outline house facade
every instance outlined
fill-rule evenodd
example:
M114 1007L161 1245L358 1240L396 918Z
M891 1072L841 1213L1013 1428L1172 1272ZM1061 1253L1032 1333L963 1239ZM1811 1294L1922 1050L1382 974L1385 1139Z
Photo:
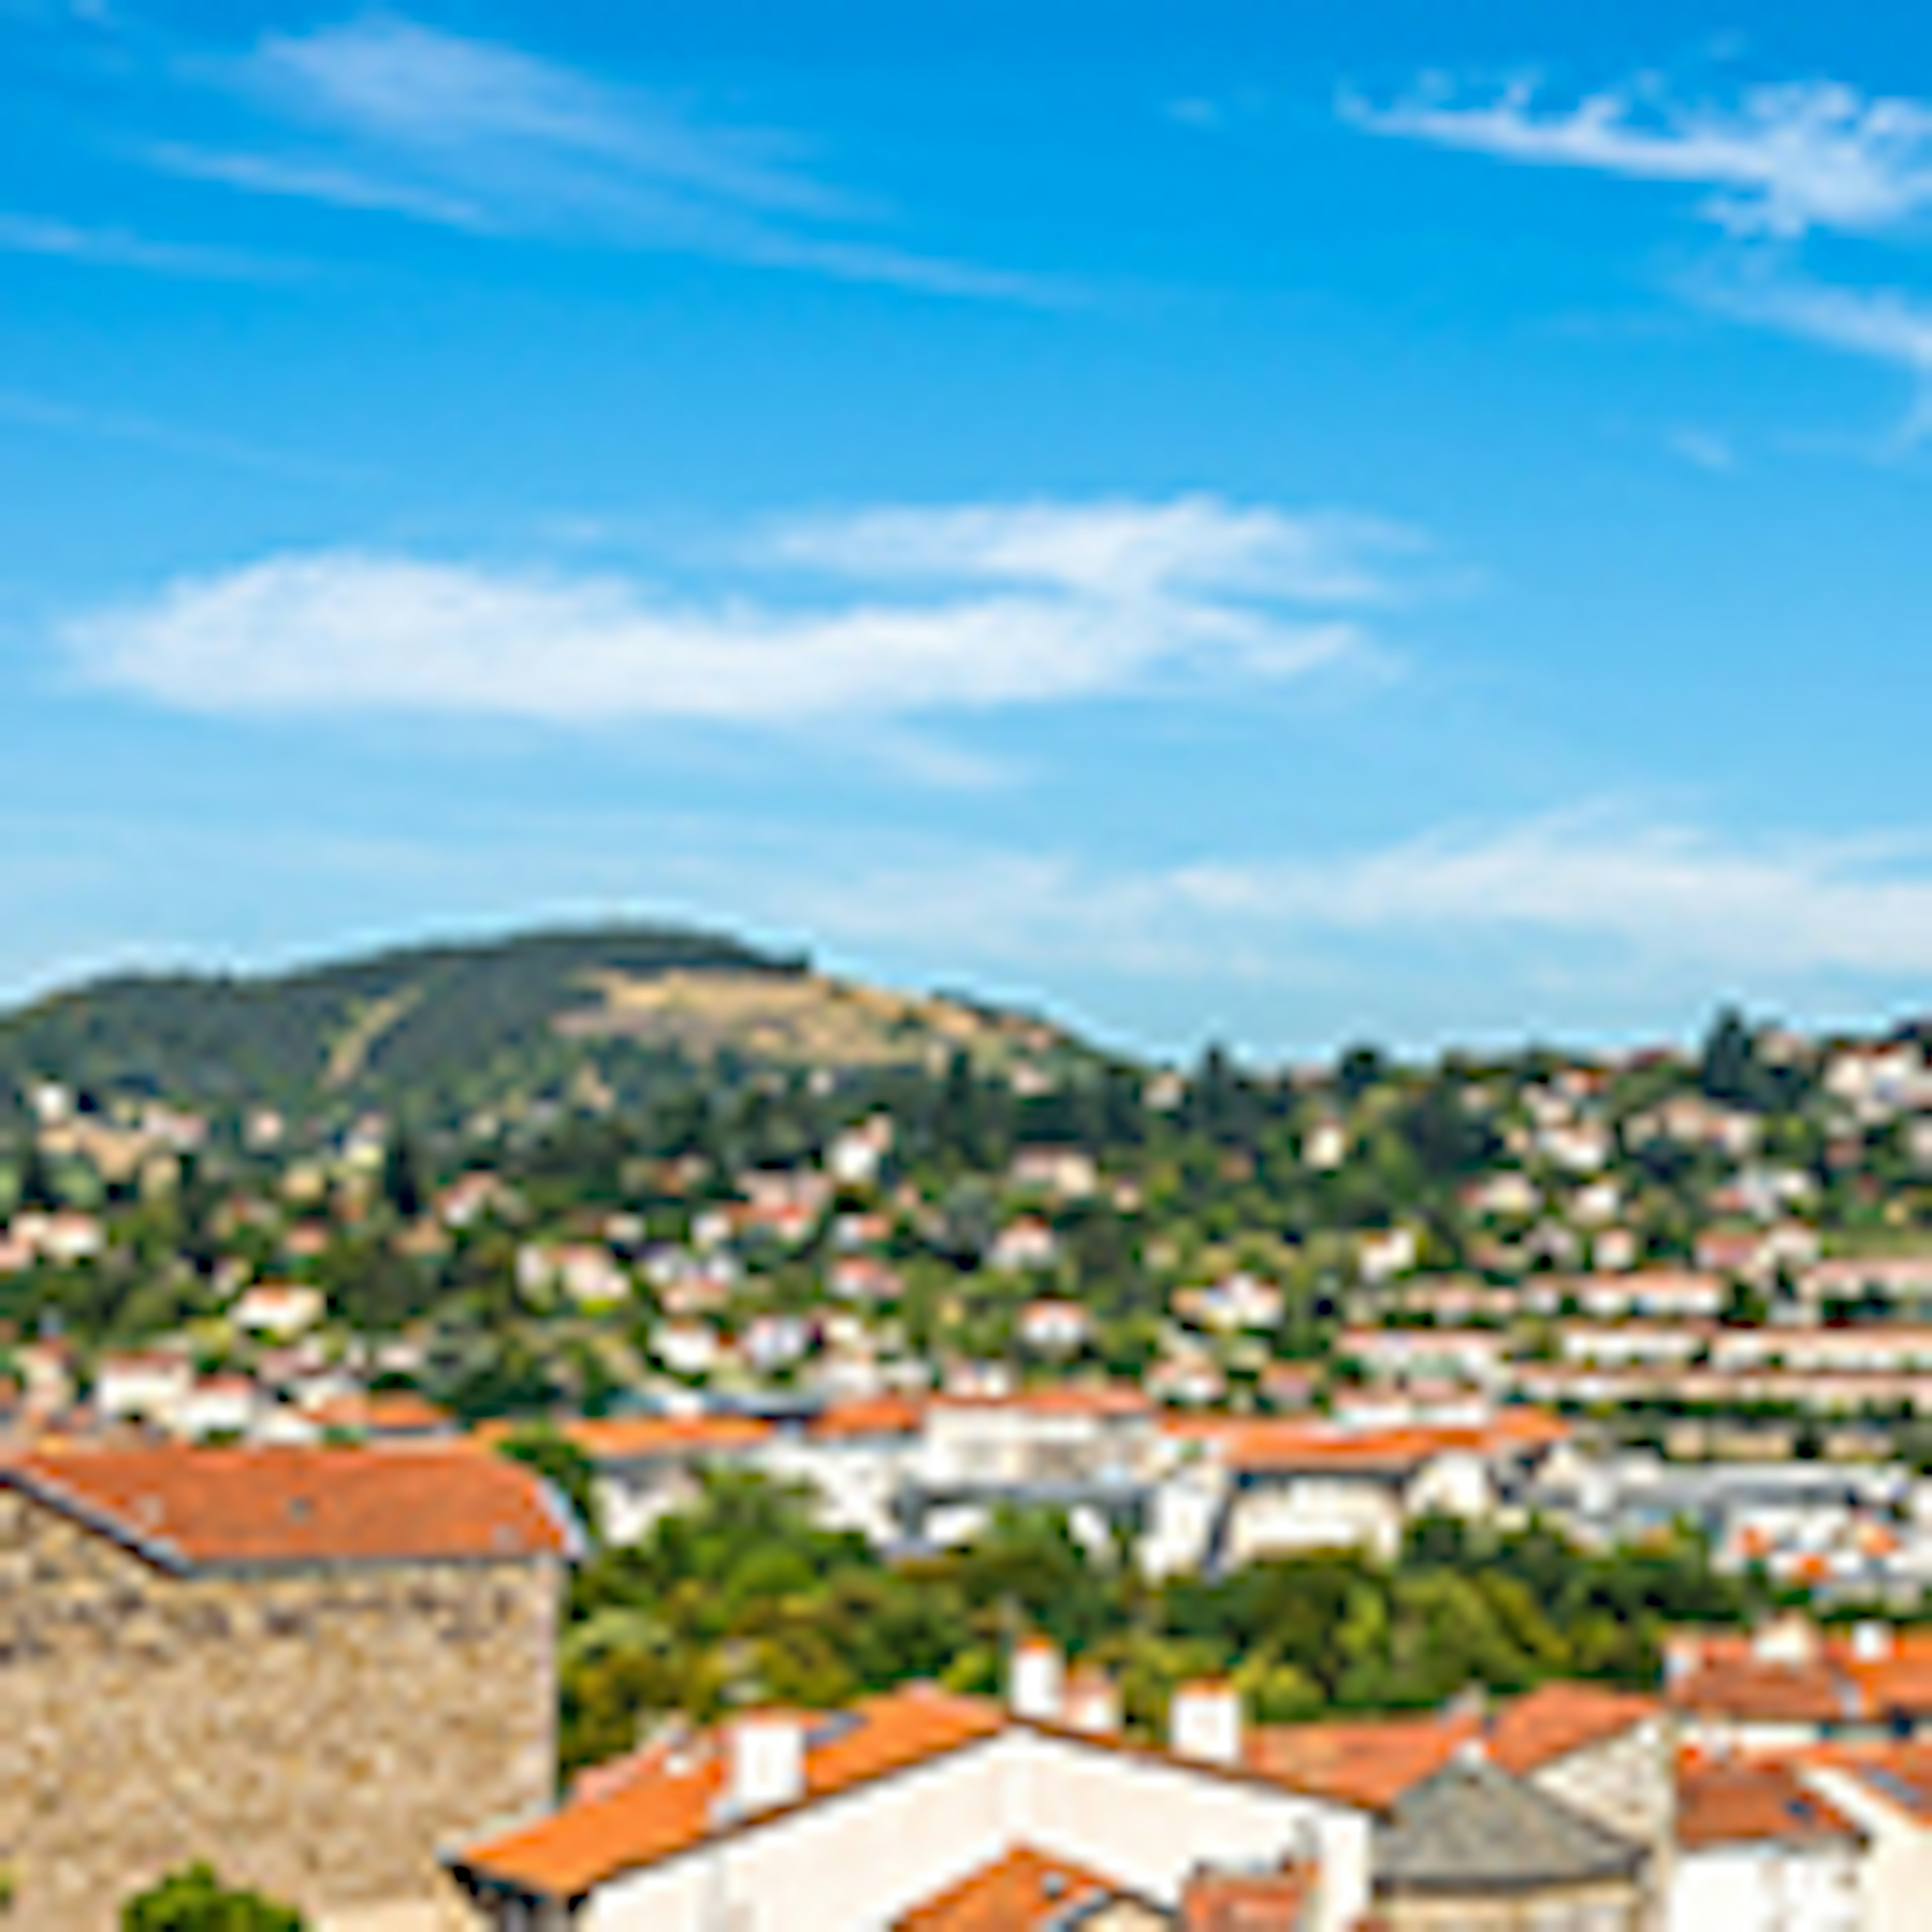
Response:
M0 1464L0 1851L14 1888L14 1922L35 1932L110 1932L126 1897L193 1858L215 1859L227 1876L336 1922L435 1898L441 1882L434 1848L452 1836L547 1802L554 1774L554 1654L560 1568L574 1548L574 1528L529 1472L470 1450L170 1447L36 1454Z

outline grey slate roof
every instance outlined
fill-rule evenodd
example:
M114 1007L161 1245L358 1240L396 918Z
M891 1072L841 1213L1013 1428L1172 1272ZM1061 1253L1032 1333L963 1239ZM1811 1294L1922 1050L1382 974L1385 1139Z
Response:
M1648 1856L1643 1848L1487 1762L1457 1760L1408 1790L1376 1828L1373 1852L1375 1888L1384 1893L1462 1893L1510 1892L1636 1878Z

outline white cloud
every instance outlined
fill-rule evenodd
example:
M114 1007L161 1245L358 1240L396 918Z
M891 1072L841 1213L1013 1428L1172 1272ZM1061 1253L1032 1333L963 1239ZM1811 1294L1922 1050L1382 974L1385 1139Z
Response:
M285 273L285 268L256 257L226 250L154 239L122 229L87 226L0 210L0 250L105 267L131 268L173 276L250 280Z
M1926 841L1788 841L1744 845L1684 826L1640 823L1586 811L1485 832L1433 834L1376 850L1322 859L1212 860L1137 873L1101 871L1055 854L970 854L891 866L831 884L806 880L776 904L784 916L857 941L913 945L1004 968L1062 968L1103 961L1117 971L1265 982L1304 970L1333 948L1357 938L1399 945L1407 966L1425 974L1441 949L1486 946L1504 954L1506 978L1521 986L1560 960L1566 974L1612 992L1636 974L1702 987L1741 979L1768 989L1811 978L1907 979L1932 971L1932 846Z
M796 166L786 142L765 133L699 123L666 102L618 89L506 45L460 37L395 16L379 15L302 34L270 33L260 43L247 70L249 86L296 118L423 157L430 164L485 173L494 166L582 191L617 192L624 184L673 184L744 206L820 212L836 208L837 199ZM568 182L561 172L575 164L587 176Z
M1702 212L1733 233L1792 239L1816 230L1869 234L1904 227L1932 208L1932 106L1912 99L1870 97L1844 84L1822 81L1754 87L1731 104L1676 100L1656 85L1628 86L1589 95L1568 109L1540 110L1536 86L1518 81L1488 99L1472 102L1456 90L1434 86L1384 108L1348 100L1344 112L1366 129L1528 164L1570 167L1709 189Z
M1696 286L1700 299L1736 317L1904 370L1916 378L1922 391L1921 404L1907 424L1909 434L1916 436L1932 426L1927 418L1927 396L1932 392L1932 308L1895 289L1854 289L1820 284L1785 275L1705 279Z
M1738 468L1737 450L1730 437L1720 432L1696 427L1683 427L1670 432L1666 439L1666 446L1688 464L1712 474L1727 474Z
M1227 505L1204 496L1165 504L1024 505L880 512L777 524L741 550L732 584L702 595L621 576L526 572L351 551L284 556L170 585L148 599L75 620L64 637L92 679L172 705L217 713L392 711L512 716L581 723L650 716L768 724L1064 701L1202 678L1298 676L1341 660L1376 662L1361 624L1362 608L1392 594L1380 561L1401 538L1379 526Z
M1900 851L1890 842L1808 841L1743 846L1686 826L1628 824L1593 813L1544 819L1486 836L1429 838L1297 883L1309 910L1324 905L1336 925L1370 931L1514 928L1618 943L1636 953L1763 970L1914 973L1932 968L1932 872L1900 868ZM1267 882L1208 874L1208 884L1265 891Z
M804 164L795 141L765 130L724 124L666 97L610 84L506 44L452 34L392 14L374 14L305 32L269 33L223 75L231 92L268 123L266 136L252 143L155 143L148 158L166 171L248 191L400 217L461 231L613 247L673 250L952 295L1033 301L1064 300L1064 292L1030 278L905 250L872 238L863 225L874 213L822 181Z

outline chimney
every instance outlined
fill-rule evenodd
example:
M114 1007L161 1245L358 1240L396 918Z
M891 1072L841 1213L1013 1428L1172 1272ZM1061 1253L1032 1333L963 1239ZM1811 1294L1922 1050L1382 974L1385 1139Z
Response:
M1867 1620L1855 1624L1851 1634L1852 1652L1854 1660L1864 1664L1886 1661L1894 1654L1894 1635L1892 1624L1877 1620Z
M1034 1636L1022 1640L1013 1648L1009 1670L1009 1705L1015 1717L1036 1723L1057 1724L1064 1719L1064 1666L1059 1649L1046 1639Z
M1066 1682L1064 1703L1064 1722L1070 1729L1090 1736L1118 1735L1123 1722L1120 1694L1112 1678L1102 1670L1090 1668L1075 1671Z
M747 1712L730 1721L728 1730L726 1799L730 1813L739 1818L753 1815L799 1802L806 1794L806 1746L804 1724L799 1717L788 1712Z
M1801 1666L1813 1663L1819 1652L1819 1635L1816 1625L1801 1613L1786 1613L1762 1626L1751 1636L1751 1653L1757 1662L1786 1666Z
M1168 1724L1170 1748L1176 1756L1200 1762L1232 1766L1240 1765L1244 1755L1240 1695L1231 1682L1223 1679L1203 1679L1184 1684L1176 1688L1171 1700Z

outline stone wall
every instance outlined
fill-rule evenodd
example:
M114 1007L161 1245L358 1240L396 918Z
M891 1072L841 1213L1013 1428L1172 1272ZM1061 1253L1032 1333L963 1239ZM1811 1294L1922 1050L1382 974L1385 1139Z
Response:
M12 1924L34 1932L110 1932L126 1895L192 1858L208 1858L228 1878L300 1904L309 1912L434 1896L438 1846L548 1804L553 1793L557 1567L548 1561L379 1564L173 1577L16 1491L0 1488L0 1861L16 1884Z

